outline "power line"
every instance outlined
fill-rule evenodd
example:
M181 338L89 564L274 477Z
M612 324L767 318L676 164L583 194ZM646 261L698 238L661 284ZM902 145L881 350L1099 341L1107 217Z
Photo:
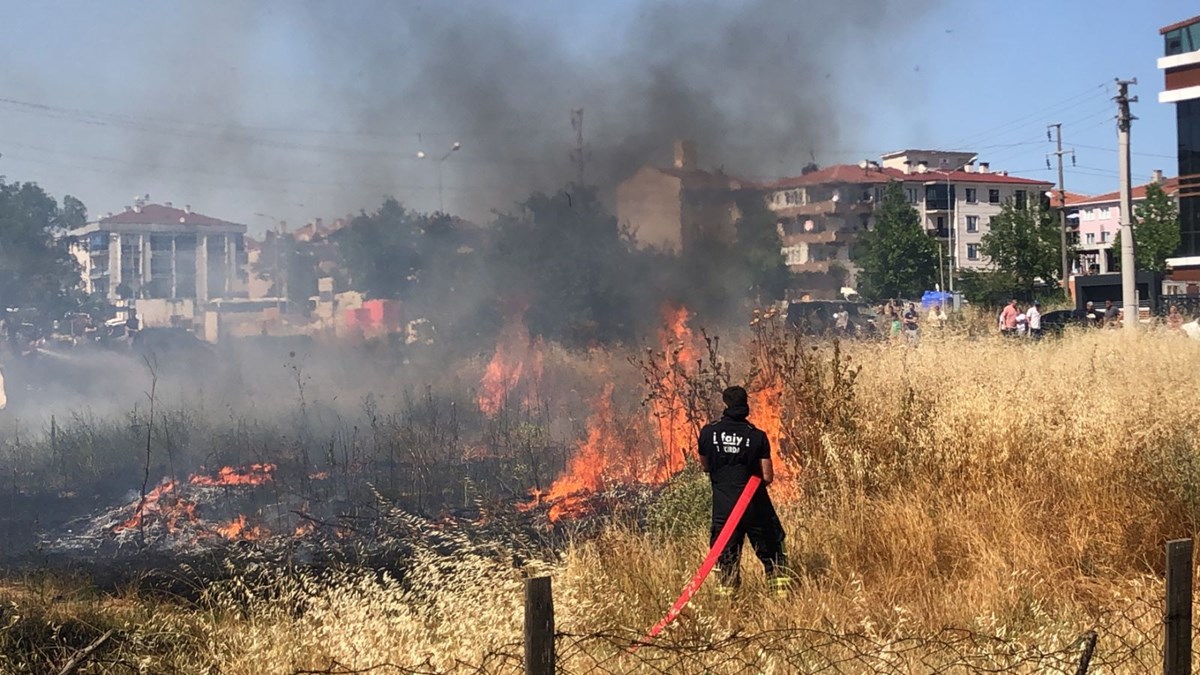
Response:
M1108 152L1114 153L1118 152L1118 148L1098 146L1083 144L1076 144L1077 147L1080 147ZM1177 159L1177 157L1173 155L1169 155L1141 152L1134 152L1133 155L1137 156L1170 159Z
M964 147L982 138L995 137L1012 133L1016 128L1026 124L1041 124L1039 120L1043 119L1051 113L1076 102L1080 99L1107 92L1108 83L1104 82L1075 94L1045 108L1000 125L991 127L948 144L947 147ZM1001 130L1010 129L1000 135Z
M45 103L25 101L8 98L0 98L0 107L16 108L18 112L51 113L69 118L90 119L98 122L111 121L132 124L155 124L227 131L232 128L252 132L345 136L375 138L412 139L422 136L458 137L457 133L423 130L415 131L381 132L357 130L262 126L220 122L209 122L124 113L115 113L60 106ZM515 127L508 129L498 129L474 134L506 137L519 134L542 135L542 132L529 127L522 131Z

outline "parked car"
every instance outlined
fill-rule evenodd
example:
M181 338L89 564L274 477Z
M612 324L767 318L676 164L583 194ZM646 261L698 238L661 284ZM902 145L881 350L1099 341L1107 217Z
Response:
M874 311L867 304L859 302L818 300L789 303L787 314L787 324L809 335L835 335L839 333L835 315L841 312L848 312L848 323L844 336L867 338L877 335L876 319Z
M1094 323L1078 310L1057 310L1046 313L1041 316L1041 323L1042 329L1045 334L1061 335L1068 326L1082 327L1090 327Z

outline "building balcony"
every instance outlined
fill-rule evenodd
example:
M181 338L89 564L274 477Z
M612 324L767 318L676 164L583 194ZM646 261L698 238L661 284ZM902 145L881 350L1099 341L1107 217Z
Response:
M786 205L770 209L776 214L793 217L802 216L840 215L864 213L869 213L873 210L874 202L868 201L825 200L801 205Z
M790 272L829 273L832 261L811 261L809 262L786 265Z
M810 231L801 231L783 234L782 240L785 246L793 245L801 243L814 244L827 244L846 239L846 233L835 230Z

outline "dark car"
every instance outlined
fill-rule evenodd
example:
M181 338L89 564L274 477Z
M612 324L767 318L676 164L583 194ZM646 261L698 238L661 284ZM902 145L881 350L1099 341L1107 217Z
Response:
M875 312L866 304L856 302L815 300L789 303L787 317L788 325L810 335L838 335L858 337L870 337L877 334ZM844 332L838 329L835 315L841 312L848 312L847 326Z
M1041 316L1041 327L1045 334L1061 335L1064 330L1069 326L1084 328L1093 325L1093 320L1089 320L1081 310L1057 310L1046 313Z

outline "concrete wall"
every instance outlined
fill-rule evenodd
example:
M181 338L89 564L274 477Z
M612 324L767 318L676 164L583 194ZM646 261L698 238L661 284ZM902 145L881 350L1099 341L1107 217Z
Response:
M189 298L179 299L138 299L135 303L135 310L145 327L169 327L177 325L181 321L192 321L196 319L195 304L193 300Z
M618 185L616 193L617 203L617 216L620 223L633 229L635 242L641 247L657 246L673 252L680 252L683 246L681 195L682 180L651 167L645 167Z

